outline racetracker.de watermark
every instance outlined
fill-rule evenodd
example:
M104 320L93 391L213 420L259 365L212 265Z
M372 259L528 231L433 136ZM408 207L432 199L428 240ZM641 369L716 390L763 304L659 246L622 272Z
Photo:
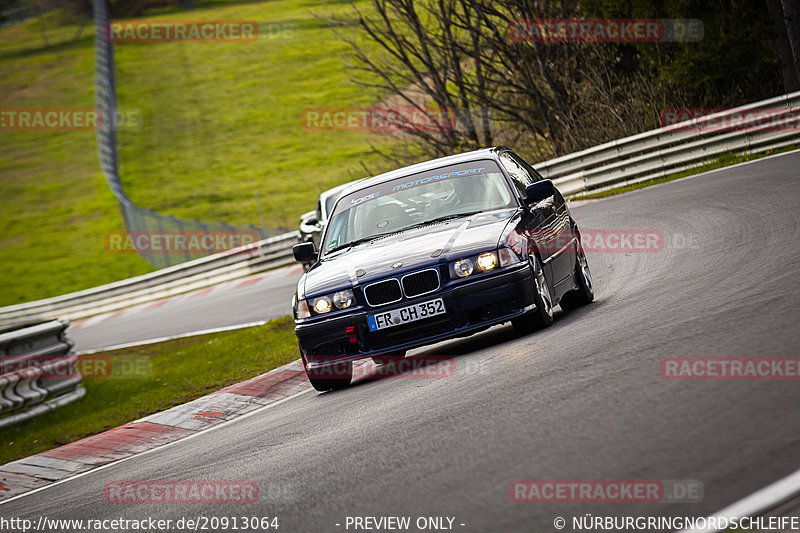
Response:
M800 357L739 357L710 356L706 357L667 357L662 359L660 363L660 373L662 378L668 380L728 380L787 381L800 380Z
M255 481L205 480L193 480L171 481L151 480L131 481L117 480L104 483L103 494L106 502L114 504L251 504L258 501L259 493L259 486Z
M696 503L703 500L704 488L702 481L687 479L536 479L529 480L514 480L509 484L508 493L511 500L516 503Z
M1 108L0 113L0 131L96 131L101 129L105 124L104 116L101 110L94 108ZM111 128L115 130L136 130L142 128L142 111L133 109L122 109L115 112L110 119Z
M391 356L384 356L383 364L373 364L368 362L352 364L352 370L340 365L329 365L315 370L315 376L320 378L341 379L349 378L352 374L352 379L421 379L425 380L436 379L445 379L455 377L457 370L456 360L452 356L440 355L422 355L413 357ZM351 337L358 342L355 336Z
M133 231L117 230L106 233L104 240L105 249L110 253L154 253L177 254L205 254L216 253L255 243L260 239L258 232L251 230L230 230L210 231L194 230L180 231L176 230L154 231Z
M579 232L571 228L560 230L539 230L517 231L511 233L507 240L508 247L519 253L529 245L530 239L535 242L537 249L551 253L563 251L568 247L573 239L579 239L585 253L657 253L663 251L665 239L662 232L655 229L603 229L581 228Z
M796 132L800 131L800 111L786 108L769 108L732 111L720 108L671 108L662 110L659 116L660 127L675 131L725 132L730 131L787 131Z
M599 18L572 19L560 18L539 18L535 19L520 19L509 22L509 35L513 42L560 43L591 43L632 42L647 43L670 42L696 42L702 40L704 35L704 24L698 19L621 19Z
M404 379L443 379L455 377L456 373L456 364L454 358L449 356L427 355L407 358L399 358L374 366L367 365L353 366L353 378L364 377L368 379L397 378Z
M309 108L302 111L302 124L305 129L338 130L389 131L448 131L456 129L465 116L465 111L450 109L421 109L411 106L387 106L383 107L357 108Z
M148 377L152 374L152 362L148 356L140 355L111 357L105 353L65 356L39 355L26 355L4 356L0 357L0 375L17 374L21 377L34 377L38 380L61 380L81 377L85 379L140 379Z
M107 41L114 43L142 43L188 41L209 42L250 42L258 39L260 26L259 22L247 20L235 21L184 21L138 20L115 20L109 22L104 30Z

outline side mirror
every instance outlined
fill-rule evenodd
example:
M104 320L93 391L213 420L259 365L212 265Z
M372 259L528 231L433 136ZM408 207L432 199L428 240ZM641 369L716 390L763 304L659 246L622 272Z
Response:
M526 186L526 196L525 203L530 206L534 205L542 201L555 195L555 188L551 180L542 180Z
M310 226L315 226L319 224L319 222L316 216L317 215L313 215L307 219L304 220L303 223Z
M317 252L313 242L302 242L304 243L295 244L292 249L293 253L294 259L299 262L309 262L315 260L317 256Z

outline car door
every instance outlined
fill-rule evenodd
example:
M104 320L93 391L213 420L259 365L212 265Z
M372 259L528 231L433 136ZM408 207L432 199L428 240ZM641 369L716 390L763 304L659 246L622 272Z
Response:
M571 242L571 232L569 224L569 213L563 196L556 189L556 194L548 199L531 206L531 215L528 219L529 230L540 252L545 269L552 281L556 284L572 274L574 262L574 247ZM515 153L509 151L501 153L500 158L518 188L522 186L521 196L525 196L524 187L543 179L531 166Z

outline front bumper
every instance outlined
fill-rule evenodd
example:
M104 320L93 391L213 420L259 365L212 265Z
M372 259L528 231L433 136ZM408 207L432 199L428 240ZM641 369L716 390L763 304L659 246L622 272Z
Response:
M346 314L302 321L296 324L295 332L309 369L320 368L342 362L400 352L445 340L468 335L497 324L506 322L535 308L532 275L527 262L504 270L483 275L480 279L464 280L441 289L437 292L376 308L360 308ZM436 298L443 298L447 313L429 318L373 332L368 329L367 316L379 312L392 310ZM348 328L355 328L355 335L347 333Z

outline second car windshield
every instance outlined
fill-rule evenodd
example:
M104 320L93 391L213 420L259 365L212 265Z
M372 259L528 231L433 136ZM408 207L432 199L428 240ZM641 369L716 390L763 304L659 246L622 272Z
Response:
M495 162L490 160L480 160L467 163L445 167L373 185L342 197L330 218L325 240L322 247L323 253L375 236L393 233L440 218L504 208L515 205L514 198L505 178Z

